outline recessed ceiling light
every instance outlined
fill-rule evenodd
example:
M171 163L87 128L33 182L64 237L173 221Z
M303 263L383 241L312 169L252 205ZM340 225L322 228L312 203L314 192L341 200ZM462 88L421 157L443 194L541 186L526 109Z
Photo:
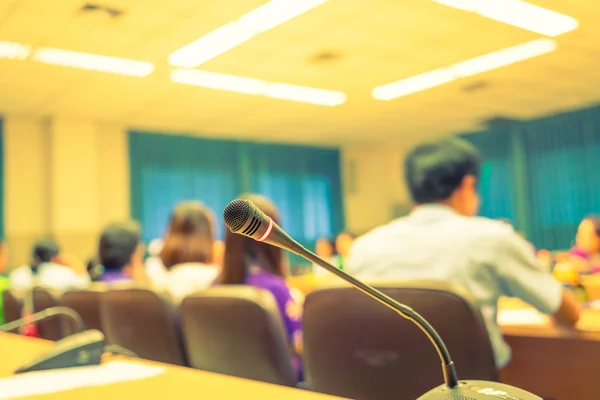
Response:
M172 81L177 83L247 94L264 96L274 98L327 106L336 106L344 103L346 99L346 95L341 92L303 86L272 82L268 82L263 80L205 71L194 70L190 69L177 69L171 72L170 77Z
M328 0L272 0L267 3L249 12L235 21L222 26L202 37L175 51L169 55L168 61L171 65L188 68L194 68L243 43L260 33L271 29L304 13L326 2Z
M154 63L114 57L50 48L40 48L35 51L32 58L36 61L48 64L58 65L94 71L139 77L144 77L152 73L154 69Z
M446 67L427 72L422 74L377 87L372 92L372 96L378 100L391 100L403 96L447 83L457 79L473 75L505 66L551 52L556 50L556 44L554 40L543 38L515 46L474 58Z
M488 18L494 20L550 37L554 37L576 29L579 24L575 18L538 6L519 0L432 0L438 3L462 10L476 13Z
M11 42L0 41L0 58L17 59L24 59L28 57L31 52L31 47L29 46Z

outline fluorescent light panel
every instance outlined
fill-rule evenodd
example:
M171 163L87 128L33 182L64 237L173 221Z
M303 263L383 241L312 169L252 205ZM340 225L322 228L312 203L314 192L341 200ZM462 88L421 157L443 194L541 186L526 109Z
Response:
M446 67L427 72L422 74L374 88L371 95L378 100L391 100L403 96L447 83L457 79L474 75L480 73L498 68L548 53L556 50L556 41L543 38L508 48L471 59Z
M34 60L43 63L109 73L139 77L144 77L152 73L154 69L154 64L150 62L140 61L100 55L50 48L40 48L35 51L33 55Z
M519 0L432 0L438 3L462 10L476 13L493 20L524 29L533 32L547 36L554 37L576 29L579 24L575 18L538 6Z
M0 58L15 59L20 59L18 60L26 59L31 53L31 47L29 46L11 42L0 41Z
M295 85L280 83L269 82L257 79L224 74L205 71L182 69L176 69L170 73L170 78L173 82L246 94L259 95L274 98L327 106L336 106L344 103L346 99L346 95L341 92Z
M272 0L267 3L251 11L233 22L222 26L202 37L170 54L167 60L171 65L188 68L193 68L204 63L249 40L258 34L271 29L304 13L326 2L328 0Z

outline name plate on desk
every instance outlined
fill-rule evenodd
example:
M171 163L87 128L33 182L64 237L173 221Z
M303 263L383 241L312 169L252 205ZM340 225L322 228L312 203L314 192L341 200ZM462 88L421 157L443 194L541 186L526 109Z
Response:
M119 361L112 361L99 366L68 368L70 369L51 370L25 373L10 377L0 379L0 393L3 399L13 399L59 392L86 387L97 386L150 378L164 373L166 368L159 366L150 366L135 362Z

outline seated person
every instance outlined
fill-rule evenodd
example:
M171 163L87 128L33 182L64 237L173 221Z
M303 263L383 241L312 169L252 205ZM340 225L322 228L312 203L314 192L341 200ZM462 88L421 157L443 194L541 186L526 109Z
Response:
M29 290L33 287L39 287L63 291L70 289L83 288L89 285L90 279L85 269L85 266L77 261L72 256L59 254L59 247L57 243L52 240L39 240L35 245L32 252L32 260L30 265L22 266L12 271L9 276L10 287L18 293Z
M8 247L6 243L2 240L0 240L0 325L5 323L3 308L3 297L2 295L5 290L9 289L9 279L4 275L6 271L8 264Z
M335 251L337 255L338 261L338 266L340 269L344 269L344 265L353 245L356 236L351 233L347 232L342 232L335 238Z
M195 202L183 202L176 206L171 218L160 256L166 272L163 276L156 275L149 277L156 288L166 290L176 302L194 292L206 289L212 285L219 273L219 268L213 264L214 228L214 218L212 212L203 203Z
M600 272L600 216L587 216L579 225L575 240L576 244L570 251L569 264L580 273L596 273Z
M226 229L224 266L219 280L220 284L244 284L264 289L270 291L274 296L284 323L291 349L294 355L294 364L298 372L299 382L301 379L301 364L299 356L301 347L301 322L302 306L294 298L285 281L286 273L286 266L284 253L282 249L260 242L244 236L233 233ZM256 195L244 195L240 197L251 201L276 223L280 224L279 213L273 204L264 197Z
M101 281L105 283L113 283L124 282L137 279L138 271L143 270L143 263L144 247L140 240L140 227L138 223L134 221L128 221L126 222L119 222L108 225L101 234L98 246L98 258L99 264L94 266L95 275L99 276Z
M340 257L336 254L335 249L335 241L328 238L323 237L318 239L315 244L315 252L318 256L327 261L333 265L339 268L341 267L341 261ZM323 276L328 274L328 271L321 267L313 263L313 272L318 276Z
M407 155L404 168L406 182L413 200L417 205L410 214L372 231L357 240L346 263L347 271L359 278L423 280L438 280L451 282L469 290L485 318L498 367L503 368L510 359L511 353L497 324L497 303L501 296L520 298L544 313L553 315L558 323L571 327L579 320L580 310L574 295L565 289L537 259L531 245L510 226L502 222L476 216L479 204L477 185L481 169L480 157L476 149L466 142L458 139L445 139L418 146Z

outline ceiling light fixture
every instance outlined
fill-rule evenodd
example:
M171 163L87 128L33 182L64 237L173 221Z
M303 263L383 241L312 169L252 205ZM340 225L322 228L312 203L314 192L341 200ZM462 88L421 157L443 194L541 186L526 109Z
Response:
M336 106L344 103L346 99L346 95L341 92L315 88L281 83L268 82L263 80L205 71L186 69L176 69L171 72L170 77L172 81L177 83L222 90L246 94L257 95L280 99L314 104L328 106Z
M33 60L44 63L95 71L138 77L145 77L152 73L154 69L154 64L150 62L141 61L79 52L50 48L40 48L35 51L33 55Z
M178 67L193 68L208 61L245 42L260 33L271 29L304 13L324 3L329 0L272 0L267 3L247 13L235 21L222 26L202 37L171 53L167 59L170 64Z
M551 52L556 50L556 41L543 38L470 59L450 66L431 71L374 88L372 92L373 99L382 100L390 100L444 84L460 78L466 77L505 66Z
M574 18L542 7L531 4L521 0L432 0L438 3L462 10L476 13L490 19L550 37L554 37L576 29L579 25L578 21Z
M21 60L27 58L31 53L31 47L29 46L11 42L0 41L0 58L15 59Z

